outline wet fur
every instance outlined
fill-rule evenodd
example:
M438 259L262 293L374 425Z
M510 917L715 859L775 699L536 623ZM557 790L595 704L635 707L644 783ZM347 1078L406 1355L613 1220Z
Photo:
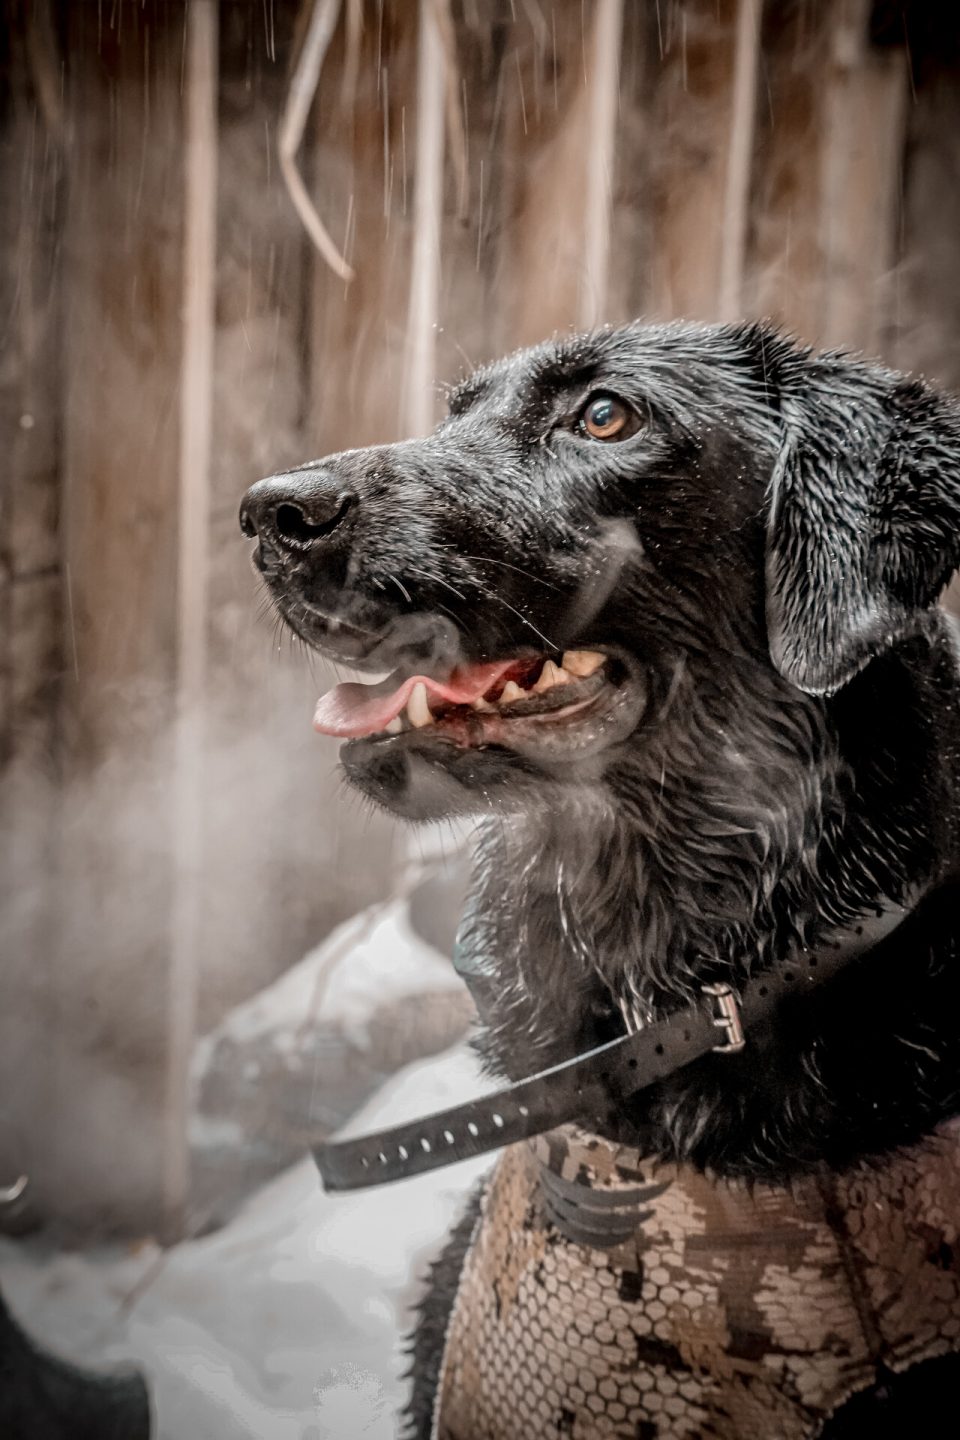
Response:
M454 396L449 420L428 440L337 456L323 465L361 496L353 526L324 565L266 556L265 568L293 623L315 641L303 603L374 628L406 615L440 614L442 642L473 658L543 646L619 646L634 665L646 698L636 727L623 741L567 767L502 752L346 748L345 769L362 790L402 814L482 811L475 883L459 939L460 962L480 1006L483 1053L492 1074L515 1077L620 1032L625 1012L652 1015L690 999L708 978L740 979L887 896L897 899L956 864L960 847L960 697L956 645L936 598L960 558L960 421L953 403L919 383L841 355L816 355L761 327L634 326L524 351L475 376ZM659 1153L718 1173L776 1182L823 1165L837 1168L918 1140L960 1109L960 892L928 902L885 950L819 994L789 1006L736 1057L711 1056L622 1107L610 1129L628 1143L642 1126ZM633 402L648 421L637 439L615 447L575 441L560 421L590 389L611 389ZM454 1265L449 1256L425 1306L410 1434L429 1434L424 1336L440 1335ZM398 576L409 604L389 585Z

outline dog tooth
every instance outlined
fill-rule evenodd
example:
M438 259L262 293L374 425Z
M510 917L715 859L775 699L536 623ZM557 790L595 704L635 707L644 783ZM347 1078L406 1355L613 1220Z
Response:
M403 728L401 717L398 715L391 720L385 727L385 732L392 735L401 733Z
M422 728L434 722L428 704L426 688L423 682L418 682L411 691L406 708L407 714L411 724L416 728Z
M496 707L482 697L471 702L473 710L480 712L487 713L492 713Z
M508 681L504 688L501 697L501 703L510 703L516 700L523 698L526 692L514 681Z
M571 675L582 678L586 677L594 673L604 662L605 656L598 652L581 650L565 652L562 657L563 668Z
M562 673L553 661L546 659L541 674L533 688L537 692L543 692L558 683L558 676Z

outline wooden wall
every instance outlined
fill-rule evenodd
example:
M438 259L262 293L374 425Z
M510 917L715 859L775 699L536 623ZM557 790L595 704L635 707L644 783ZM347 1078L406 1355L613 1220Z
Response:
M15 1177L22 1169L43 1167L43 1146L35 1137L47 1135L56 1103L49 1068L37 1059L48 1053L57 1011L55 951L57 934L51 877L56 873L58 792L60 775L59 688L63 673L64 595L59 544L62 487L60 483L61 245L64 170L61 146L62 114L56 84L38 83L38 75L56 74L57 41L48 16L36 16L30 26L0 27L0 111L0 185L0 431L4 457L0 476L0 1175Z
M131 0L113 5L4 0L0 166L0 400L6 463L0 475L0 886L3 1001L0 1005L0 1177L30 1171L38 1212L130 1226L175 1222L185 1202L185 1067L194 1034L281 970L345 913L384 892L393 863L393 828L338 795L334 746L312 736L307 720L323 675L263 618L234 514L251 480L309 456L424 429L442 409L441 383L504 350L567 327L633 317L769 315L814 343L859 347L960 389L960 188L957 183L960 74L955 28L933 5L839 0L588 0L422 0L344 0L299 158L310 192L356 275L348 285L316 255L282 185L276 143L293 64L312 6L305 0Z

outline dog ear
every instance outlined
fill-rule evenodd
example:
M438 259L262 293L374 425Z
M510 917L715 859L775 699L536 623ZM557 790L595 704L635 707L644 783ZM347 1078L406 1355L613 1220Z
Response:
M830 694L851 679L870 659L917 628L920 613L929 609L960 562L960 411L953 402L920 382L839 355L812 356L795 351L778 370L782 442L772 476L766 564L767 621L770 652L777 669L796 686L812 694Z

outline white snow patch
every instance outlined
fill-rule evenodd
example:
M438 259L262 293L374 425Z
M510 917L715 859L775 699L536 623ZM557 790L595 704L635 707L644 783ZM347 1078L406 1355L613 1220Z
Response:
M141 1365L149 1380L159 1440L389 1440L397 1434L396 1414L405 1397L400 1346L426 1265L456 1218L474 1181L493 1163L490 1155L379 1189L324 1196L312 1160L303 1160L260 1191L222 1231L160 1252L150 1243L133 1252L112 1247L79 1254L55 1253L39 1243L0 1239L5 1294L15 1314L46 1345L89 1366L129 1360ZM482 1090L477 1060L462 1044L435 1058L412 1065L389 1082L350 1126L354 1131L380 1128L471 1097ZM351 992L345 985L338 1001L348 1012Z
M340 1030L352 1043L367 1048L369 1019L379 1006L394 1000L430 992L463 993L463 983L449 961L414 931L409 923L407 898L401 896L366 910L342 923L317 947L270 986L230 1012L221 1025L202 1040L195 1062L195 1072L202 1072L217 1041L223 1038L238 1043L270 1037L275 1048L291 1051L300 1047L297 1037L320 1022L326 1028Z

